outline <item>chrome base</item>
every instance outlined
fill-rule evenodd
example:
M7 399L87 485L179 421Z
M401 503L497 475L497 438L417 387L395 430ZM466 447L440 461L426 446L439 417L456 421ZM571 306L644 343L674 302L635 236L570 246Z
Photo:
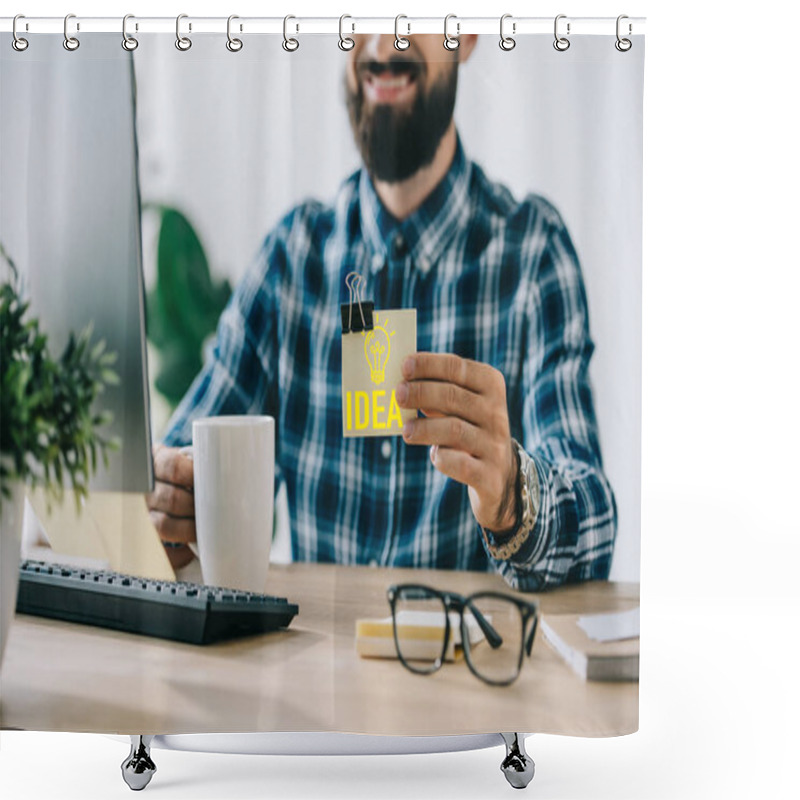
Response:
M408 736L355 734L310 731L306 732L267 732L179 734L155 735L150 743L151 751L166 750L188 752L223 754L290 756L304 755L323 756L434 754L486 749L499 746L503 741L499 733L435 736ZM130 737L108 734L108 738L127 744Z
M145 788L151 780L157 769L150 756L150 746L153 735L130 735L131 747L129 756L121 765L123 779L132 790L139 791Z
M130 735L131 749L128 757L121 765L123 779L132 790L138 791L144 789L149 783L156 771L156 766L150 755L150 747L155 737L151 735ZM535 764L525 750L523 733L500 733L506 747L506 756L501 765L501 770L512 788L524 789L534 777ZM418 752L415 748L409 752Z
M501 769L510 785L517 789L524 789L534 777L535 769L535 763L525 751L523 735L516 733L501 733L506 746L506 757L501 764Z

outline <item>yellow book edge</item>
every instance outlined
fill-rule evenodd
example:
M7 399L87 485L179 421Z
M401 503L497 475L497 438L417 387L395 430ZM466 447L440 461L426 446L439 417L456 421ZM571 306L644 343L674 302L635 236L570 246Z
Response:
M440 656L444 631L443 616L437 612L401 611L398 620L398 635L402 643L404 657L408 660L432 661ZM361 619L356 621L356 651L359 656L367 658L398 658L395 642L392 617L380 619ZM461 643L461 631L457 614L450 614L450 625L451 629L449 642L444 657L444 661L456 661L463 657L463 649ZM467 620L467 626L470 633L470 642L473 646L485 638L478 625L470 616Z

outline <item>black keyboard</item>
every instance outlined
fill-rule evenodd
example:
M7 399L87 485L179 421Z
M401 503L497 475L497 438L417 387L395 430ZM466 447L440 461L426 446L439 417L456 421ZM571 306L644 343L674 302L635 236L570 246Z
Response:
M21 563L17 613L40 616L195 644L206 644L221 640L267 632L288 626L299 608L283 598L186 582L150 580L104 570L92 570L28 560Z

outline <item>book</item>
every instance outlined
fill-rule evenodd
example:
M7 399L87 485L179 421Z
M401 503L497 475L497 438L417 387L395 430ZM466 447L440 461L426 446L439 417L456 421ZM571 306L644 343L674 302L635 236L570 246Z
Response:
M444 634L444 617L441 612L403 610L398 612L398 635L402 642L404 657L408 660L434 661L441 653ZM380 619L362 619L356 621L356 651L360 657L374 657L397 658L397 651L394 639L392 616ZM444 657L445 662L458 660L462 654L461 630L459 613L449 612L450 634L448 645ZM478 644L485 636L472 615L467 612L465 616L471 646Z
M596 641L610 641L621 640L639 637L640 615L638 606L627 611L604 613L583 616L578 619L578 624L590 638Z
M639 635L633 636L628 618L620 627L624 630L626 638L609 638L605 635L604 640L596 640L590 637L584 628L592 629L591 616L575 614L549 614L542 617L541 626L545 638L550 645L579 676L587 680L610 681L638 681L639 671ZM606 618L603 628L609 624Z

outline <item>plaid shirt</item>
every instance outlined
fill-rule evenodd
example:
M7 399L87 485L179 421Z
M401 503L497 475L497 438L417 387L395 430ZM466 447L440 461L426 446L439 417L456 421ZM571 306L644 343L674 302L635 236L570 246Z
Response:
M294 560L470 570L498 570L512 587L534 591L567 582L608 577L616 529L616 509L612 491L603 473L587 367L592 353L585 293L577 257L563 222L552 206L536 195L517 203L505 188L489 181L479 166L466 160L460 141L451 169L418 210L400 223L383 207L365 170L358 170L343 183L331 207L310 199L293 209L267 237L256 260L238 286L220 320L213 357L198 376L171 420L164 443L175 446L191 443L191 420L207 415L270 414L276 418L276 479L286 483ZM534 459L540 487L540 506L534 530L521 549L508 561L494 560L488 553L468 500L467 487L440 474L430 463L427 447L406 445L401 437L342 438L340 305L350 300L344 277L353 270L366 277L363 297L374 300L376 309L417 308L418 350L455 354L493 365L505 376L511 433Z

